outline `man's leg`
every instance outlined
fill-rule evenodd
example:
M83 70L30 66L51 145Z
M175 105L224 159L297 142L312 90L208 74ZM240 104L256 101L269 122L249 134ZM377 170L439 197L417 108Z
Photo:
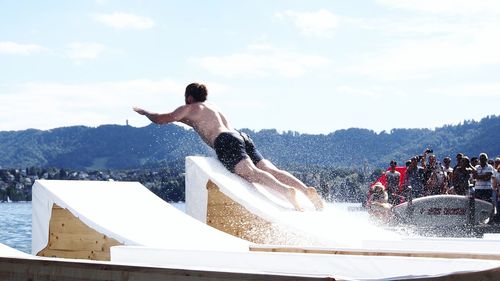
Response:
M285 196L292 204L297 211L303 211L303 209L297 201L296 198L296 190L292 187L285 184L276 179L273 175L256 167L253 163L248 157L242 160L235 166L234 171L235 173L250 182L257 183L267 186L277 191Z
M296 188L305 194L311 201L314 205L317 210L320 210L324 208L323 202L318 194L316 189L313 187L309 187L305 185L305 184L290 173L286 171L282 170L278 168L268 160L264 159L257 163L256 167L271 174L278 180L282 183Z

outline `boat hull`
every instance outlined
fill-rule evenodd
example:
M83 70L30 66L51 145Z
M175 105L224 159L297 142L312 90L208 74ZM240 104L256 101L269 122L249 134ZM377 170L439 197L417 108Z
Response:
M453 195L433 195L414 199L411 204L406 202L393 207L392 212L398 220L403 222L418 226L428 227L449 226L461 226L469 224L469 198L465 196ZM483 200L475 199L475 205L474 224L480 224L485 222L489 218L493 208L492 204Z

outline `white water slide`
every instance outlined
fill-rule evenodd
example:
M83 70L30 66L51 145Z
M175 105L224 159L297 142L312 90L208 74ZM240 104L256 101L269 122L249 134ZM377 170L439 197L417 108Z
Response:
M32 253L36 254L46 247L49 240L49 223L51 218L53 203L69 211L83 223L98 232L114 239L124 245L136 245L169 248L192 249L202 249L248 250L248 242L218 231L193 219L155 195L142 185L136 182L77 181L39 180L33 185L32 208ZM211 243L206 243L207 239Z
M65 209L93 229L120 242L122 246L111 247L111 263L186 269L199 269L226 272L242 272L317 277L333 277L337 279L360 280L381 280L447 276L457 276L468 273L479 274L483 271L488 271L489 276L497 276L500 272L500 259L486 249L498 249L499 238L451 240L446 243L437 239L422 241L418 239L370 240L363 240L358 247L314 247L315 253L299 253L269 252L266 248L275 246L254 244L219 231L183 213L157 197L139 183L121 182L55 181L36 181L33 190L33 233L32 252L37 253L47 246L52 205L56 204ZM323 215L312 210L301 214L291 210L287 203L264 190L259 191L236 176L227 172L217 160L203 157L188 157L186 164L187 208L200 219L208 202L202 202L208 179L214 182L222 192L247 207L252 213L285 225L294 222L289 218L295 215L312 218ZM430 248L446 253L464 253L469 255L461 258L425 257ZM406 257L394 255L398 251L404 253L411 251L423 253L423 257ZM344 250L350 251L354 254L333 254ZM435 248L439 244L446 244L443 249ZM336 228L348 228L341 224ZM384 251L392 253L383 256ZM377 257L369 253L377 252ZM296 229L303 227L289 226ZM471 247L458 246L467 244ZM310 233L315 229L304 231Z

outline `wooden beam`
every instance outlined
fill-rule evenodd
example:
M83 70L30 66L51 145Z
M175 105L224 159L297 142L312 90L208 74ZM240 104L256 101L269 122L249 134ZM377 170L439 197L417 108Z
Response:
M87 262L67 261L59 259L47 258L29 259L0 257L0 280L18 281L35 280L53 280L76 281L141 281L145 280L152 281L247 281L267 280L269 281L330 280L334 278L320 277L293 276L274 274L264 274L237 272L220 272L204 270L187 269L160 268L141 266L118 265L105 262L99 262L91 261Z
M386 250L388 251L381 250L377 250L337 249L324 249L318 248L296 247L289 247L258 245L250 245L250 251L259 252L269 252L292 253L306 253L319 254L342 255L378 256L414 257L436 258L459 259L473 259L496 260L500 260L500 254L487 254L465 253L452 253L440 252L418 251L402 251Z

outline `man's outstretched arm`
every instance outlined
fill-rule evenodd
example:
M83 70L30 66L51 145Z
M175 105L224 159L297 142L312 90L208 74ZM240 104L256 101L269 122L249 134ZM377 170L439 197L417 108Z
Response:
M168 113L164 113L162 114L150 112L144 109L138 107L134 107L133 110L139 114L145 116L154 123L157 124L164 124L173 122L180 121L185 117L186 117L190 109L186 106L181 106L172 112Z

